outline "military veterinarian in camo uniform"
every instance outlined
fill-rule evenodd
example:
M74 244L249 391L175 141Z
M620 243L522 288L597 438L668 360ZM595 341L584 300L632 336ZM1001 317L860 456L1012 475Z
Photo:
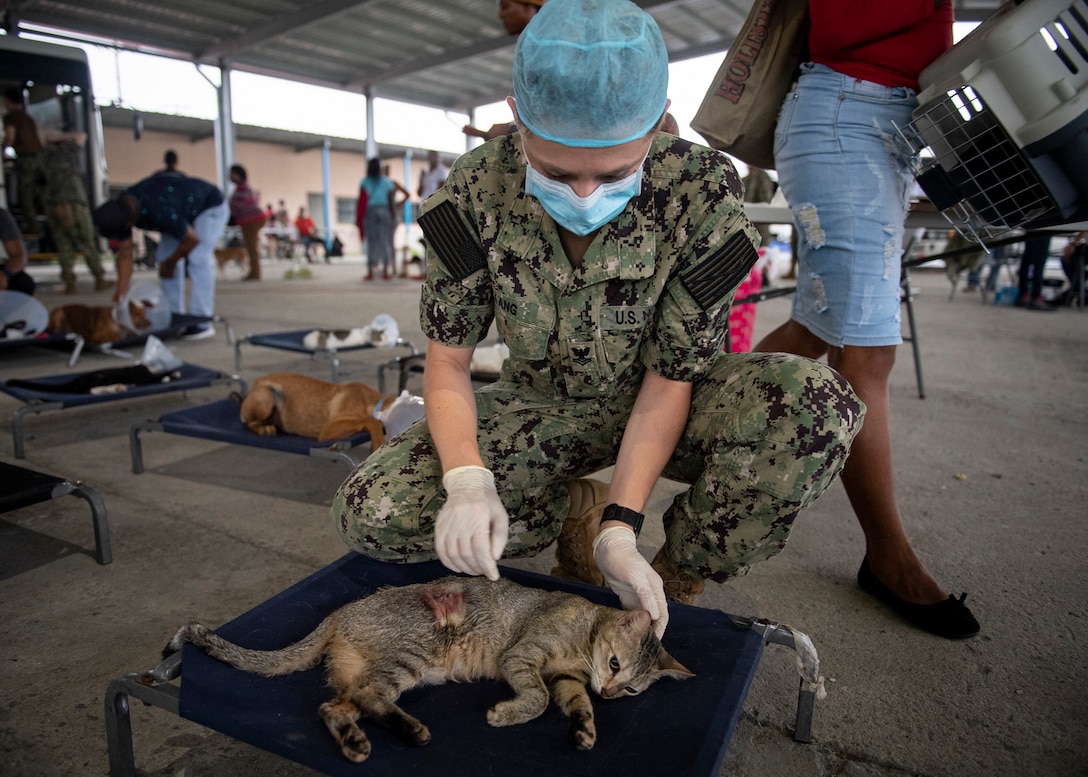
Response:
M76 275L74 269L76 254L82 255L95 280L95 291L112 288L113 284L105 279L105 273L80 168L80 149L86 138L82 133L72 133L49 140L43 155L46 186L47 218L58 253L58 259L66 294L73 294L77 292Z
M740 178L725 155L656 131L667 108L667 56L653 18L626 0L549 0L518 39L511 106L520 132L491 141L458 159L444 188L426 201L421 222L429 245L420 321L429 342L424 377L426 418L376 451L343 483L332 512L344 540L359 552L388 561L412 562L438 558L452 570L496 578L498 557L536 554L558 539L556 574L609 584L626 607L648 609L662 633L667 622L666 598L690 602L708 578L721 581L782 550L797 514L835 480L865 409L838 374L812 361L784 355L724 354L722 348L733 291L755 262L757 233L742 213ZM692 485L663 514L667 542L651 563L636 551L635 538L651 488L661 475ZM499 380L473 393L469 375L470 356L493 322L511 351ZM615 464L610 485L584 477Z

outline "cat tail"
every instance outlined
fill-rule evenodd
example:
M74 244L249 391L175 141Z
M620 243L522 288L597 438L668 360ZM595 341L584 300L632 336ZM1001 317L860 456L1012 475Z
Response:
M242 647L224 639L202 624L190 623L180 628L164 651L167 656L181 649L187 641L203 649L210 655L241 670L267 676L283 675L312 668L321 662L328 642L335 629L334 624L328 619L320 624L315 630L298 642L278 650L255 650Z

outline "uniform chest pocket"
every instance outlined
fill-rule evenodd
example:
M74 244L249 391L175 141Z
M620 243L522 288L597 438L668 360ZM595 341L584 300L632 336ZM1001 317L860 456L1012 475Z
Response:
M631 364L637 356L637 352L643 336L652 321L654 309L654 305L634 306L605 306L601 308L599 316L599 325L602 343L608 365L614 370L622 370Z
M521 298L499 293L495 299L495 313L499 331L511 352L511 357L537 361L546 358L549 341L555 328L556 316L554 308L546 306Z

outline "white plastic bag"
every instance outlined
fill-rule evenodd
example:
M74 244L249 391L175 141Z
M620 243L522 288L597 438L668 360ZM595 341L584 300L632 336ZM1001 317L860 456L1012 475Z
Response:
M375 417L383 423L387 436L392 437L401 433L416 421L424 416L424 405L422 397L410 394L405 389L393 402L375 413Z
M181 367L183 363L160 339L153 335L149 335L145 345L143 353L138 363L146 367L152 374L161 375Z

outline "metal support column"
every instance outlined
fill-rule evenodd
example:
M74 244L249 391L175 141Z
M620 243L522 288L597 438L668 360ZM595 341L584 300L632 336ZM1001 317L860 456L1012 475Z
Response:
M325 257L328 262L328 253L331 249L332 244L331 215L330 153L331 141L326 138L323 143L322 148L323 203L323 230L326 252Z

